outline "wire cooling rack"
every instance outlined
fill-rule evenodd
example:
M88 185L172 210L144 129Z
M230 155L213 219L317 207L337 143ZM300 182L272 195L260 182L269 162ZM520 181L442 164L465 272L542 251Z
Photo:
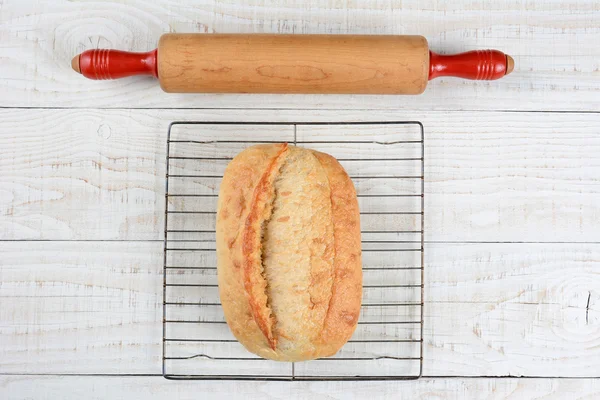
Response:
M424 134L420 121L366 123L174 122L169 127L167 149L163 313L163 376L170 379L320 380L414 379L421 375L423 366L424 226ZM335 156L349 173L357 189L361 218L363 263L363 296L361 312L356 331L350 341L333 357L306 362L286 363L265 360L247 351L235 339L227 327L219 300L216 271L215 218L219 186L226 164L238 153L253 144L287 142L325 152Z

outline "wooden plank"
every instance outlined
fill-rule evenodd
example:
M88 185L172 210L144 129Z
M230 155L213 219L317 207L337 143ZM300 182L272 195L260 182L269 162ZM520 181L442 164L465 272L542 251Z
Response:
M0 18L0 57L4 60L0 66L1 106L51 107L156 107L289 108L370 108L438 110L598 110L600 106L597 81L600 60L597 44L600 28L596 22L600 15L596 1L529 2L525 0L497 3L493 9L465 1L446 4L435 1L403 1L400 7L392 0L350 3L344 8L332 3L313 4L289 1L264 4L260 2L242 6L228 2L195 3L192 7L173 0L162 0L151 3L98 1L93 3L27 1L11 0L3 2ZM70 60L76 54L90 48L116 48L124 50L145 51L155 48L160 34L167 32L196 32L368 34L421 34L427 37L432 50L445 53L497 47L515 58L515 72L498 82L477 82L446 78L435 80L423 95L417 97L379 96L173 95L163 94L154 79L133 78L122 81L92 82L78 75L70 69Z
M432 112L407 115L384 111L301 111L281 110L276 113L268 110L26 110L0 109L0 140L5 156L0 161L0 239L163 239L166 134L169 122L176 120L233 121L362 121L421 120L425 127L425 228L427 241L600 241L600 191L599 187L600 114L461 112ZM351 165L360 194L389 194L391 187L382 185L381 179L365 178L378 174L389 174L400 167L413 174L413 165L378 162L363 166ZM352 140L388 142L394 136L387 128L353 131ZM343 132L315 127L298 131L301 139L343 140ZM212 185L184 185L183 189L214 195L220 179L213 178ZM403 179L393 190L415 191L420 182ZM174 173L193 171L197 166L179 164ZM256 137L247 127L240 139ZM372 202L365 196L360 205L373 208ZM207 174L218 173L220 166L207 167ZM410 204L403 198L398 207Z
M175 393L178 399L197 399L201 389L203 399L265 399L320 398L343 399L351 395L356 398L383 399L396 398L400 399L431 398L447 400L480 399L531 399L535 398L552 399L592 399L600 396L600 381L596 379L534 379L512 378L508 379L488 378L473 379L465 378L428 378L410 381L340 382L263 382L181 381L176 383L159 377L53 376L17 376L0 376L0 395L8 400L25 398L46 399L68 399L142 398L150 400L161 399L172 399Z
M426 245L424 356L424 375L557 376L580 377L600 376L600 268L600 244L447 244ZM11 307L0 307L0 370L4 373L160 373L162 323L162 242L60 242L2 242L0 301ZM231 338L225 323L208 326L204 324L180 324L168 330L169 338ZM418 338L418 330L407 326L360 325L354 340L372 340L377 337L404 339ZM222 319L216 306L206 312ZM367 310L363 316L371 319L377 310ZM390 318L401 314L378 311ZM176 310L168 316L180 317L182 310Z
M164 188L166 137L166 124L151 114L137 115L129 111L111 111L108 116L105 111L83 110L41 111L29 110L13 111L2 110L0 120L0 140L3 156L0 160L0 208L0 230L2 239L155 239L159 237L158 228L163 224Z
M450 114L438 119L426 118L426 226L427 240L508 241L600 241L600 231L596 228L600 220L599 165L596 155L600 149L600 114L589 115L529 114L476 114L468 116Z
M159 344L161 336L162 296L162 256L160 243L149 242L2 242L2 257L0 264L0 326L0 372L93 373L100 372L122 374L140 373L155 374L160 372L161 349Z
M450 375L573 376L600 376L600 250L600 244L437 244L426 247L425 300L426 375L447 375L451 371Z

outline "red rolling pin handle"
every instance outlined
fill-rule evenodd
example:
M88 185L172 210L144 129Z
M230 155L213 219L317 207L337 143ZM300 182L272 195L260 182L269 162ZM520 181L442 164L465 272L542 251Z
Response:
M72 68L87 78L97 80L115 79L137 75L151 75L158 78L157 61L157 49L144 53L135 53L116 50L98 49L93 50L88 50L73 58L72 63Z
M474 80L496 80L512 72L514 65L514 60L509 56L497 50L478 50L452 55L441 55L430 51L429 80L439 77L446 76L457 77Z

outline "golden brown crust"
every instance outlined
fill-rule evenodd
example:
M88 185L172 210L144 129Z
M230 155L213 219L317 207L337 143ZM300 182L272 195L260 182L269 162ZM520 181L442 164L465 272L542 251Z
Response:
M356 326L362 294L360 219L354 186L341 165L329 155L287 145L261 145L252 147L237 155L227 168L221 185L217 215L217 245L219 288L225 317L236 338L250 351L269 359L287 361L299 361L333 355L351 336Z
M327 154L314 151L315 155L327 173L331 189L332 216L334 233L334 282L329 306L320 339L326 356L335 354L339 348L338 344L347 342L355 330L360 311L362 295L362 272L360 226L360 217L356 192L353 184L346 172L335 158Z

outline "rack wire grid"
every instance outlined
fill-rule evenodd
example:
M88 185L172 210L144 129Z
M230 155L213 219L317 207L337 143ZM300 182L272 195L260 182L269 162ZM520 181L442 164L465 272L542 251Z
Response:
M317 380L359 380L414 379L421 376L423 366L424 244L424 132L422 124L416 121L283 123L275 122L182 122L169 125L167 154L164 260L163 323L163 377L171 379ZM361 218L363 265L363 296L361 312L356 331L349 342L333 357L304 362L286 363L262 359L249 352L238 343L226 325L218 294L215 243L216 206L220 182L227 164L237 153L254 144L287 142L325 152L335 156L349 173L357 189Z

